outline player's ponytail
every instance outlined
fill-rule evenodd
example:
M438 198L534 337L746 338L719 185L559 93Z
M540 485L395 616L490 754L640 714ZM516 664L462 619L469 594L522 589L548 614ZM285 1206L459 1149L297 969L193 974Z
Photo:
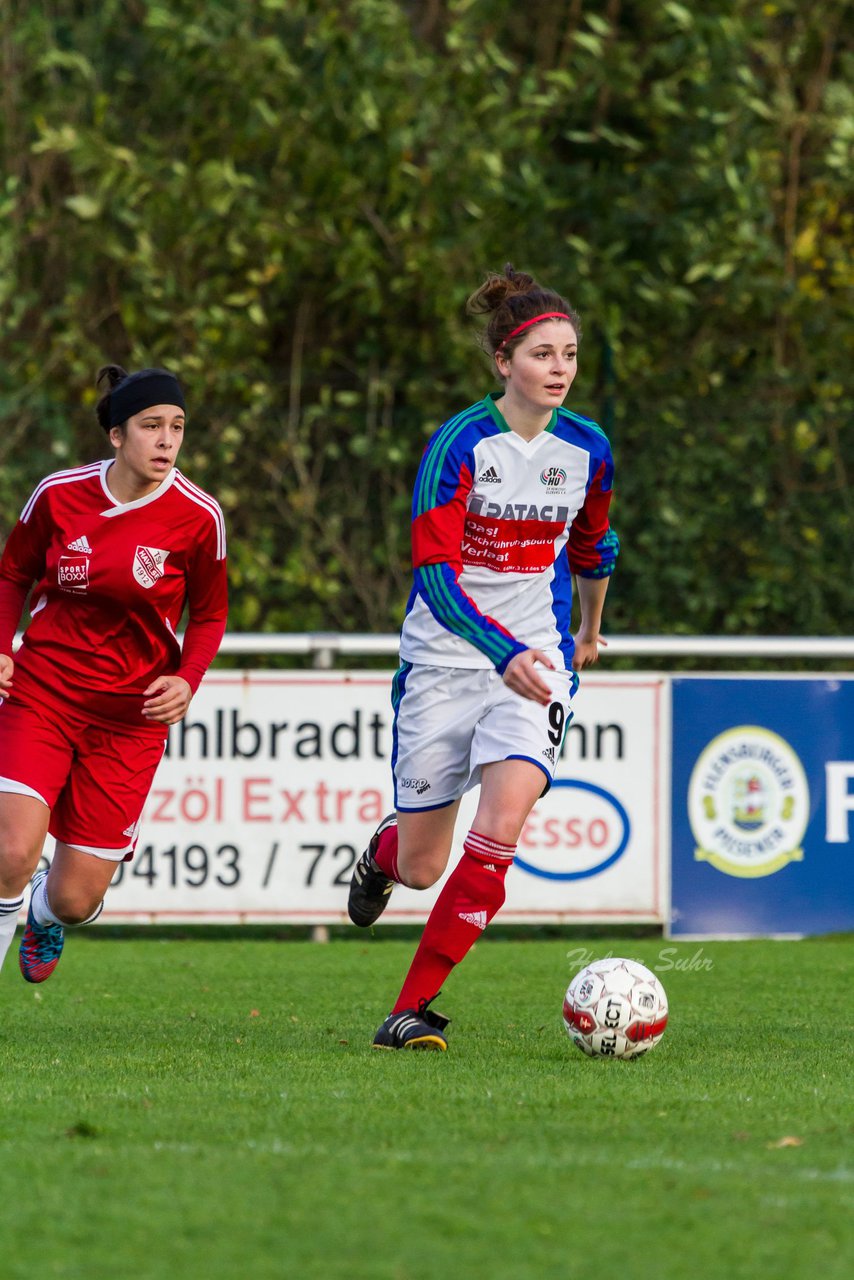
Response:
M490 272L484 282L467 300L467 311L471 314L483 314L489 317L482 338L482 345L491 356L501 348L503 354L509 356L529 325L538 319L559 316L569 319L579 339L581 335L580 318L566 299L556 292L541 285L530 274L518 271L508 262L501 273Z
M113 388L129 376L121 366L109 364L100 368L96 376L96 386L100 388L102 383L106 384L107 389L97 401L95 410L98 422L105 432L109 435L110 427L110 397Z

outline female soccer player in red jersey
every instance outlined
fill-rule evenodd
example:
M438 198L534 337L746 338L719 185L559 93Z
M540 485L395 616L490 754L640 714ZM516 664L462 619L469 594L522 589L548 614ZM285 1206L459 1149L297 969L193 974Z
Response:
M596 424L561 407L575 376L580 322L565 299L509 266L488 278L469 300L469 311L488 315L484 341L503 388L451 418L431 437L415 482L412 535L414 581L401 634L401 665L393 681L393 765L396 813L383 820L354 869L348 909L354 923L366 928L379 917L396 882L421 890L435 883L446 871L461 795L479 781L479 804L461 856L434 905L398 999L374 1038L374 1047L445 1049L447 1019L429 1007L452 968L461 961L505 900L504 879L532 805L551 784L580 670L597 661L605 592L620 547L608 521L613 469L609 443ZM574 577L580 605L580 626L574 638L570 631Z
M37 486L10 535L0 561L0 966L9 946L27 882L33 877L30 907L20 950L21 972L29 982L44 982L60 960L64 926L89 923L97 917L117 864L133 856L141 812L165 746L168 726L181 719L218 649L225 628L227 608L225 528L219 504L175 469L184 436L185 404L179 381L164 369L144 369L129 375L118 366L105 366L97 380L109 388L97 403L97 417L115 451L112 459L49 475ZM34 582L29 622L19 654L12 660L12 639ZM50 869L34 875L48 831L57 839ZM186 604L189 615L182 647L175 634Z

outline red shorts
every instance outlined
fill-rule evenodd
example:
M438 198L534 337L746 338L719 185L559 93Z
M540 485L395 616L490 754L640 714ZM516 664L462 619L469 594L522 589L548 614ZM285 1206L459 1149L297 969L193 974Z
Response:
M12 699L0 700L0 792L18 792L39 798L51 809L49 832L59 841L108 860L128 860L133 856L141 813L166 745L166 726L161 736L149 729L143 731L118 725L110 729L93 724L72 710L57 711Z

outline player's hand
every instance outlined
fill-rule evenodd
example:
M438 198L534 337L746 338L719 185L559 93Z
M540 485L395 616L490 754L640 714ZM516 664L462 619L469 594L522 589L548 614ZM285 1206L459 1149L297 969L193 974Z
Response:
M192 691L187 681L178 675L159 676L143 693L145 700L142 709L143 718L169 725L179 722L187 712L192 696Z
M575 635L575 650L573 658L573 668L579 671L597 662L599 655L598 650L599 646L607 647L607 641L598 633L590 635L581 630Z
M554 670L554 664L543 651L528 649L516 655L510 662L504 671L503 678L508 687L521 696L544 705L549 704L553 698L552 691L536 670L534 664L539 663L548 668Z
M14 671L14 662L11 656L0 654L0 698L5 698L12 691L12 679Z

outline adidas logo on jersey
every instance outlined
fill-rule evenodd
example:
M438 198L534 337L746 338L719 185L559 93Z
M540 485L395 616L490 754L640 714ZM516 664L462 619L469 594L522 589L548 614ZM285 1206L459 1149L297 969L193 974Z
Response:
M478 478L478 483L489 484L497 484L501 483L501 478L494 466L488 466Z
M482 931L487 927L487 914L485 910L481 910L474 912L458 912L458 918L475 926Z
M67 550L88 554L92 554L92 549L88 541L87 537L84 535L79 538L67 544Z

